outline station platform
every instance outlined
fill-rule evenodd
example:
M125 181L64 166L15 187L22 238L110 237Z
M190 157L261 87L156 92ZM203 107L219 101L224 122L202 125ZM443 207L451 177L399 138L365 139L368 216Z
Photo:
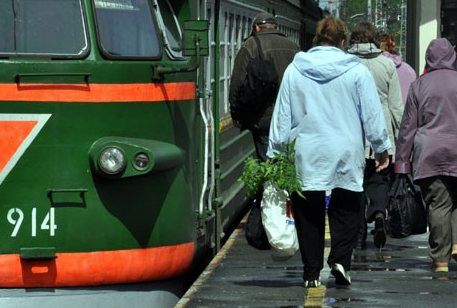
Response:
M428 234L413 236L403 239L388 239L386 246L380 251L372 244L372 236L368 236L367 249L354 251L353 266L351 271L352 285L348 287L336 286L327 266L321 273L322 287L309 289L303 288L302 273L302 265L299 252L289 260L280 262L272 260L270 251L257 250L246 243L244 232L244 224L241 223L218 254L175 307L333 307L457 307L457 263L450 263L450 273L435 273L431 270L427 238ZM328 255L330 237L327 231L326 240L326 255Z

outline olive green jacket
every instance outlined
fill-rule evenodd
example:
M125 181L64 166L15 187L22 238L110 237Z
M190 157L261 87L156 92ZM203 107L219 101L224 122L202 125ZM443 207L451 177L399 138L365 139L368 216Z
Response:
M263 29L261 32L257 33L265 58L271 61L274 65L280 81L281 81L285 70L292 61L295 55L299 50L298 45L290 40L283 34L277 30L271 29ZM236 56L230 82L229 103L236 104L237 99L241 93L241 89L246 79L247 74L246 69L250 59L255 58L258 54L257 46L254 38L250 36L241 47ZM272 97L270 102L264 102L271 105L266 110L256 126L257 130L268 133L276 97Z

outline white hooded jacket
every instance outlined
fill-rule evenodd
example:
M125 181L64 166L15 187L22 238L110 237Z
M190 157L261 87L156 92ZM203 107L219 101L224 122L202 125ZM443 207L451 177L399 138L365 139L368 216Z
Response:
M362 191L364 165L365 167L364 146L365 136L371 143L376 153L381 153L391 147L380 101L373 78L368 70L356 56L350 55L335 47L322 46L313 48L306 53L302 52L298 53L285 72L276 103L271 124L268 154L270 158L285 145L295 140L295 163L303 191L320 191L341 188L353 191Z

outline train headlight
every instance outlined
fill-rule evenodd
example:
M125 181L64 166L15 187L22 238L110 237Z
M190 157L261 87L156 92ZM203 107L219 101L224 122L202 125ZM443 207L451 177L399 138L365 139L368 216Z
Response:
M134 158L134 164L135 168L141 171L146 169L149 167L150 161L149 156L144 153L138 153Z
M121 173L125 169L126 165L126 159L124 154L119 148L113 147L108 147L101 152L98 163L101 170L105 173L111 175L115 175Z

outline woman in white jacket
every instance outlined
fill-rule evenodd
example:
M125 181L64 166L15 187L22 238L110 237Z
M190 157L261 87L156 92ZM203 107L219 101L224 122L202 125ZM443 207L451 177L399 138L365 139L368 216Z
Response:
M364 138L369 139L375 151L378 171L389 165L387 150L391 147L376 86L370 73L357 57L344 53L343 48L348 39L348 32L344 23L333 17L327 17L318 23L315 39L316 46L306 53L302 52L298 53L285 72L276 103L271 124L268 155L271 158L287 144L295 141L295 162L304 197L292 196L294 214L304 268L305 287L315 287L320 285L319 278L320 272L323 267L325 222L325 191L332 190L332 196L328 211L330 228L332 237L330 254L328 260L337 284L347 285L351 283L349 274L352 252L356 242L360 221L360 203L362 195L363 173L365 164L364 151Z

